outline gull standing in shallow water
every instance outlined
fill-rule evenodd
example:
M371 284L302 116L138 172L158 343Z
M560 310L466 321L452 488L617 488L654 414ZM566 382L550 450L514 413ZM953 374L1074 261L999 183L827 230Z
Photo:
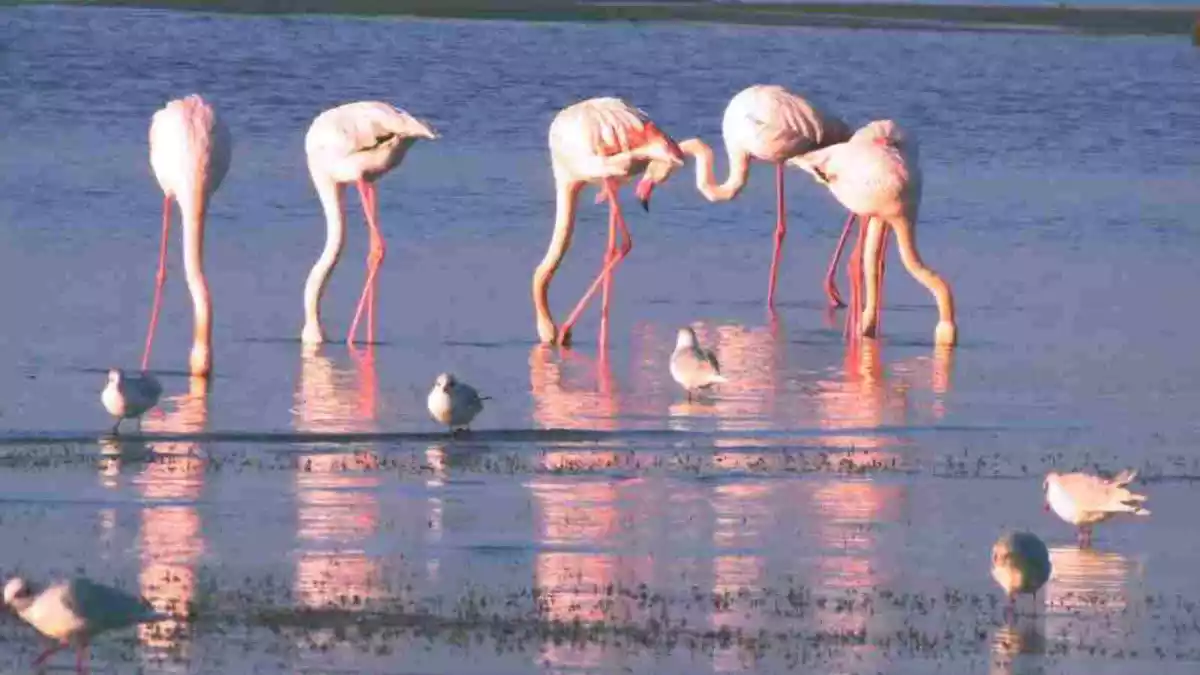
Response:
M4 602L23 620L40 632L58 643L43 652L34 662L35 668L40 666L53 654L73 645L77 648L77 672L82 675L87 672L86 658L90 640L103 632L167 618L157 612L143 599L114 588L99 584L83 578L56 582L38 592L22 578L15 577L8 580L4 588Z
M101 395L101 401L107 411L117 419L111 433L118 435L120 422L125 418L133 418L138 420L138 427L140 431L140 419L143 414L158 403L162 390L160 383L151 373L144 372L139 376L129 376L119 369L110 369L108 373L108 382Z
M1091 546L1092 531L1095 524L1105 521L1120 513L1148 516L1151 512L1140 505L1148 498L1144 495L1132 492L1125 487L1137 478L1137 470L1127 469L1110 479L1083 473L1062 474L1055 472L1048 473L1043 484L1047 511L1052 510L1063 520L1079 528L1079 547Z
M480 397L477 391L471 386L459 381L451 373L442 373L437 378L427 400L428 409L434 420L449 427L452 432L459 428L466 428L483 409L482 401L490 397Z
M1003 589L1009 600L1008 612L1014 612L1017 594L1031 594L1036 599L1036 594L1051 576L1052 566L1047 548L1040 538L1028 532L1004 533L995 543L992 550L992 576Z
M712 351L700 347L697 336L691 327L683 327L678 330L676 346L670 360L670 371L674 380L686 389L690 401L695 390L707 388L715 384L727 382L726 378L721 375L719 363L716 356Z

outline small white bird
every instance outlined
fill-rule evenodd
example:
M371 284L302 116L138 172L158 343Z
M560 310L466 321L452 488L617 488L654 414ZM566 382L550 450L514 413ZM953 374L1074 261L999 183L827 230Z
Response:
M108 382L101 395L101 401L107 411L117 419L112 430L113 435L118 435L120 422L125 418L133 418L138 420L138 425L140 430L140 417L148 410L157 404L162 392L162 388L156 377L145 371L139 376L129 376L119 369L110 369L108 373Z
M1090 546L1093 526L1118 514L1125 513L1147 517L1151 512L1140 505L1148 498L1144 495L1132 492L1125 487L1137 478L1137 470L1127 469L1110 479L1083 473L1061 474L1057 472L1048 472L1043 485L1047 511L1052 509L1061 519L1079 528L1079 543L1081 547Z
M673 379L687 391L689 402L696 390L710 387L714 384L728 382L720 373L720 367L716 356L712 351L700 347L694 330L690 327L683 327L678 330L676 346L670 360L670 371Z
M117 589L96 583L84 578L56 582L38 592L21 577L9 578L4 588L4 603L22 619L41 633L57 642L34 661L35 668L40 666L54 653L74 645L78 651L77 670L81 675L86 673L85 661L90 640L102 632L169 618L155 612L146 600Z
M1040 538L1028 532L1003 533L995 543L992 550L992 576L1004 591L1010 602L1009 611L1014 611L1017 594L1030 594L1036 598L1036 594L1049 579L1052 572L1052 565L1047 548Z
M459 428L466 428L483 409L482 401L490 397L480 397L477 391L469 385L459 381L451 373L442 373L437 378L427 400L428 409L434 420L449 427L452 432Z

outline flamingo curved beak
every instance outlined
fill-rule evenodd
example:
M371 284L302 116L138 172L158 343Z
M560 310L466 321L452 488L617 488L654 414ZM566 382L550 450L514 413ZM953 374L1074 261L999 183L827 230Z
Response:
M642 180L635 189L635 194L645 212L650 212L649 203L651 195L655 186L653 182L646 180Z

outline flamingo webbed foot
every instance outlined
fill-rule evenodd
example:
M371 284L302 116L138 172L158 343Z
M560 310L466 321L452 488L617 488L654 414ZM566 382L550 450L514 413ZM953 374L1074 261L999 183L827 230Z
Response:
M943 346L952 346L956 344L957 340L957 331L956 324L950 321L940 321L936 326L934 339L936 345Z

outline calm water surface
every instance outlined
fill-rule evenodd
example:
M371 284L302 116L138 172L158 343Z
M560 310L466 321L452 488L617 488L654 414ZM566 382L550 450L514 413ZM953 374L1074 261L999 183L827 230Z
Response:
M242 18L138 11L28 8L0 11L0 352L0 570L40 577L77 570L135 589L193 619L107 640L95 652L98 672L592 673L597 672L1191 673L1200 657L1194 536L1200 373L1190 295L1200 243L1200 53L1182 40L623 24L587 25L311 18ZM955 351L933 349L934 306L892 258L881 341L849 349L819 285L841 221L840 207L802 173L788 174L791 226L777 318L763 311L773 223L773 181L760 165L738 201L709 206L683 171L656 192L651 214L627 208L636 246L617 276L608 358L597 355L595 313L582 320L570 352L536 346L528 280L548 241L554 209L545 131L556 110L586 96L617 94L645 109L671 135L717 140L724 104L741 87L765 80L803 91L858 124L890 116L920 134L926 182L920 229L923 257L955 285L962 339ZM320 110L366 97L389 100L436 125L444 138L419 145L380 186L380 208L390 253L381 273L379 345L368 360L337 344L306 352L299 344L302 285L325 231L304 162L303 133ZM140 439L99 440L109 422L97 399L108 366L136 366L152 296L161 196L147 165L148 118L166 99L201 90L224 114L235 136L234 166L210 208L206 262L215 305L215 377L209 390L184 378L191 319L173 231L171 276L153 364L169 392ZM1075 549L1071 529L1040 509L1041 475L1049 466L1114 468L1141 468L1154 517L1101 528L1095 552ZM988 546L1003 527L1032 528L1049 542L1056 567L1042 615L1004 622L987 569ZM688 404L666 372L675 329L693 321L733 381L710 398ZM452 370L493 397L470 438L442 439L424 409L424 394L439 371ZM552 305L565 313L599 268L606 211L585 197L574 245L551 291ZM354 210L346 251L324 300L328 332L344 335L362 280L367 234ZM0 671L22 672L40 647L29 628L0 620Z

